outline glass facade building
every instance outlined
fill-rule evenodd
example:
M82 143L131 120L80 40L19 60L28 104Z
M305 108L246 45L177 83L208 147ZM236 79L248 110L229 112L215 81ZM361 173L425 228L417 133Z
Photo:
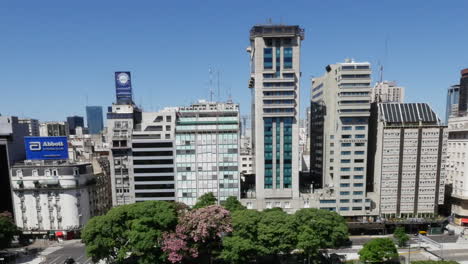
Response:
M191 206L195 205L197 198L206 193L212 192L219 202L225 200L230 196L239 197L239 135L240 129L239 112L238 105L230 103L218 103L201 102L187 107L183 107L179 109L176 125L176 138L175 142L176 152L176 176L177 200Z
M67 117L67 121L70 135L75 135L76 133L76 129L77 127L81 127L84 128L84 118L80 116L70 116L72 117Z
M453 85L448 88L447 94L446 109L445 124L447 124L450 117L451 116L456 116L458 113L458 104L459 98L460 86L458 85Z
M101 106L87 106L86 108L87 118L87 122L89 134L99 134L103 129L103 111Z

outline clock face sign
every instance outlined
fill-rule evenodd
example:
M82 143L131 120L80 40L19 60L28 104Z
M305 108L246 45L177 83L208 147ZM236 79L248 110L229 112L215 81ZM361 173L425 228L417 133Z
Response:
M119 75L118 73L117 79L120 84L124 85L128 83L129 79L129 78L128 74L124 73L120 73Z

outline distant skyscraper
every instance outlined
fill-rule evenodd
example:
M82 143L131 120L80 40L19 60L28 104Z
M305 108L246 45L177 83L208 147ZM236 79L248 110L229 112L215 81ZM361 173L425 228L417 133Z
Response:
M459 95L458 114L461 115L465 115L468 111L468 68L461 71L460 87L459 91Z
M76 133L76 129L77 127L81 127L84 128L84 118L80 116L69 116L71 117L67 117L67 121L69 128L69 134L71 135L75 135Z
M293 211L302 207L299 194L299 104L300 54L301 42L304 38L304 30L296 25L259 25L253 27L250 32L250 46L247 50L250 54L250 61L251 69L249 86L252 90L253 101L252 110L252 140L255 160L256 188L255 193L256 199L246 199L242 202L249 208L262 210L266 208L281 207L288 211Z
M371 214L371 204L366 195L367 163L368 132L369 128L371 68L369 63L347 60L343 63L332 64L327 66L325 75L313 79L312 85L311 120L311 159L310 166L315 188L322 188L326 191L320 201L320 208L335 211L344 216L348 216L359 220Z
M18 118L18 123L23 124L28 124L29 136L40 136L39 127L39 121L36 119L24 118L20 118L19 120Z
M451 116L457 116L458 114L458 107L459 99L460 85L453 85L448 88L447 96L446 109L445 124L447 124L450 117Z
M379 82L375 84L375 85L371 90L371 98L372 102L387 103L403 103L404 99L404 87L397 86L396 82L392 81L382 81L384 82Z
M99 134L103 129L103 111L101 106L88 106L86 107L87 119L87 123L89 134Z

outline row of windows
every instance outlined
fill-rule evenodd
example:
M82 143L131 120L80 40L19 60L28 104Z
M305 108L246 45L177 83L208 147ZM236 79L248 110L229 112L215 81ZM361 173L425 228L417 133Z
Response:
M340 195L350 195L350 191L340 191ZM362 195L363 193L363 191L353 191L353 195Z

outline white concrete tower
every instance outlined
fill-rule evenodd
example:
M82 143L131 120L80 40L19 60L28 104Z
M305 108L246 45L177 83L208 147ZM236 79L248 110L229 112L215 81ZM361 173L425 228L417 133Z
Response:
M249 208L261 210L266 208L281 207L287 211L293 211L299 208L299 156L299 99L300 55L301 42L304 38L304 31L298 26L276 25L257 25L250 30L250 47L246 50L250 53L251 71L249 86L252 90L252 140L255 160L256 188L255 192L256 200L243 200Z

